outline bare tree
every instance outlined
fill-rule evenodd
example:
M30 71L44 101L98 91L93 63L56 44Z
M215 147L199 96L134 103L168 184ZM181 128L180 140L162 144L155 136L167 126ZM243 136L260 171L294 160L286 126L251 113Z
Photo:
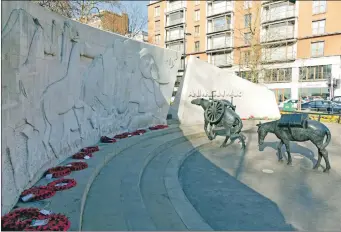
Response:
M119 4L119 0L105 1L90 1L84 0L72 1L68 0L64 1L52 0L44 0L36 1L32 0L41 6L46 8L52 11L60 14L66 17L70 18L74 18L84 23L87 23L94 13L100 14L101 13L100 9L105 6L103 5L118 6Z
M129 32L127 36L130 38L136 38L136 36L143 32L144 27L147 25L148 19L147 15L143 13L141 7L139 7L136 3L132 2L126 2L125 6L123 6L122 11L122 12L127 14L129 19Z
M275 53L282 52L283 47L287 48L288 44L287 42L281 43L264 43L264 42L280 40L279 34L268 31L264 34L262 34L262 28L261 23L266 14L262 14L262 3L253 1L250 6L244 5L247 2L252 2L250 1L236 2L236 14L239 14L239 17L243 22L235 26L234 31L234 37L239 46L237 46L235 51L239 57L238 62L239 68L239 72L246 72L248 75L247 79L258 84L262 73L266 79L267 77L266 68L271 61L275 61L273 57Z

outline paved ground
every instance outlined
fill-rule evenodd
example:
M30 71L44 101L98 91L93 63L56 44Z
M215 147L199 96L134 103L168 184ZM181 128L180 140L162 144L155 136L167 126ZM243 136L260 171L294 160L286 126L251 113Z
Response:
M329 174L322 173L322 167L317 172L311 169L317 158L316 149L309 142L296 144L292 142L291 149L294 157L292 166L277 162L276 146L278 140L273 136L268 135L263 152L258 150L256 128L250 123L246 125L247 147L246 152L241 152L239 143L234 144L227 148L218 148L222 141L217 141L201 146L193 155L186 159L180 170L180 178L185 194L200 214L214 230L296 230L339 231L341 227L341 168L341 125L329 124L333 138L328 148L332 169ZM270 169L273 173L263 173L262 169Z

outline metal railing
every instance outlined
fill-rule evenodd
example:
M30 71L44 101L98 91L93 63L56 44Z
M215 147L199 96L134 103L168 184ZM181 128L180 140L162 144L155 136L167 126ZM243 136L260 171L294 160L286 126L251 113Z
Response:
M321 113L309 111L301 111L295 110L297 111L287 111L281 110L281 114L285 114L300 113L305 113L309 115L309 119L314 120L321 122L335 122L339 124L341 124L341 114L337 113Z

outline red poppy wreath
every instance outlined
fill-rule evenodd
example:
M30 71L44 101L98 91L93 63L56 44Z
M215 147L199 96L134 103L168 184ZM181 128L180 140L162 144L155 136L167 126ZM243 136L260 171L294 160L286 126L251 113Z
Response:
M47 185L49 187L55 191L60 191L72 188L72 187L76 186L77 182L73 179L60 179L52 182Z
M37 201L53 197L53 196L57 193L49 187L45 186L35 186L23 191L20 196L21 201L25 202L32 201Z
M60 166L56 166L58 167L51 168L47 170L46 175L51 174L52 176L52 178L57 178L69 175L71 173L71 169L68 167Z

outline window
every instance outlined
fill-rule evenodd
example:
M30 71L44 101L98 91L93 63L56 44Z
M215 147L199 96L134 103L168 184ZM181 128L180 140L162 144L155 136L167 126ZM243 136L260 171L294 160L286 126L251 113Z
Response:
M200 43L201 42L197 41L195 43L195 52L199 52L200 50Z
M258 81L259 73L256 71L255 70L252 76L252 72L250 71L242 71L240 72L236 72L236 75L244 79L257 83ZM253 78L251 77L253 76Z
M155 31L160 31L160 21L155 21Z
M226 66L231 65L231 54L225 53L218 53L211 56L211 63L214 65L219 67L220 66Z
M199 5L200 3L200 1L195 1L195 5Z
M251 41L251 33L244 33L244 44L246 45L250 45Z
M251 51L244 51L246 52L242 52L242 63L247 66L249 65L251 55Z
M160 35L155 35L155 44L160 44Z
M160 6L158 6L154 8L154 17L159 17L160 15Z
M321 65L319 66L315 66L301 67L299 70L299 80L302 81L310 81L323 80L327 79L331 77L331 65Z
M252 7L252 1L244 1L244 9L248 9Z
M326 12L326 4L327 4L326 0L314 0L313 3L313 14L318 14Z
M251 21L252 15L251 14L248 14L244 15L244 22L245 28L248 27L252 26L251 25Z
M323 34L325 31L325 22L327 21L323 20L318 20L320 21L314 21L312 24L312 34L314 35Z
M196 10L195 13L195 21L199 21L200 19L200 10Z
M320 42L315 42L311 43L311 55L312 57L316 57L323 56L324 52L324 41Z
M265 83L284 82L291 82L292 78L292 69L290 68L284 68L280 69L271 69L265 70L264 81Z
M200 34L200 26L195 26L195 31L194 35L197 36L201 35Z

